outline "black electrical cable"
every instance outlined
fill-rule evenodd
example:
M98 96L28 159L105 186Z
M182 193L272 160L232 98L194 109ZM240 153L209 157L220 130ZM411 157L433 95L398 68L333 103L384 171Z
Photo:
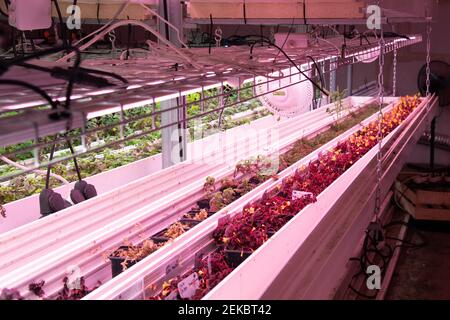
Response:
M265 40L260 40L263 42L269 44L269 46L272 46L278 49L299 72L301 74L309 81L318 89L324 94L329 97L329 93L327 92L315 82L299 68L297 64L289 57L285 51L275 44L269 41ZM252 55L254 46L257 42L254 42L250 47L250 59L252 59Z
M306 14L306 10L307 12L306 7L306 0L303 0L303 13L304 25L307 25Z
M77 83L82 83L90 86L94 85L98 87L108 86L112 85L102 78L98 77L90 76L86 76L86 74L97 74L106 76L117 79L125 84L129 83L126 79L121 76L114 73L109 72L101 70L90 69L81 67L79 67L78 72L79 70L78 77L76 80ZM21 62L16 64L18 65L27 68L36 70L48 73L53 77L60 79L66 79L68 72L66 71L70 71L74 68L70 67L67 70L63 68L59 67L49 68L45 67L24 62Z
M51 169L51 165L48 165L47 168L46 180L45 187L47 189L49 189L50 183L50 177ZM49 159L49 163L50 162L54 159L53 158L56 146L56 143L54 143L51 148Z
M202 35L202 37L201 42L204 43L208 43L209 41L213 41L208 37L210 37L208 33L207 32L203 32Z
M63 45L67 47L68 45L67 36L64 22L63 21L63 20L60 8L57 0L52 0L55 5L59 21L60 27L61 36L63 41Z
M58 52L62 50L75 51L76 55L74 65L74 69L69 79L68 86L66 92L66 99L64 107L68 109L70 103L70 99L73 87L81 60L81 54L78 48L72 47L67 47L63 46L63 47L52 48L47 50L31 54L26 57L23 57L15 59L6 63L0 63L0 74L6 72L10 66L24 62L33 58L39 57Z
M73 0L73 8L71 14L72 15L76 14L75 13L75 7L77 4L77 0Z
M73 86L76 78L81 61L81 54L78 48L72 47L70 47L69 51L75 51L76 53L75 61L74 63L73 70L69 79L69 80L66 91L66 99L64 105L64 107L67 111L70 107L71 95L73 90Z
M34 53L30 54L25 57L18 57L18 58L6 61L0 61L0 71L3 72L7 71L9 67L26 61L29 60L52 54L57 53L64 50L69 50L75 51L77 56L81 55L80 54L79 50L71 47L61 46L59 46Z
M82 179L81 172L76 158L74 155L73 159L75 170L79 181L83 180ZM49 190L50 183L50 179L51 167L53 167L49 164L47 167L47 172L46 177L45 188ZM51 149L49 159L49 163L53 160L55 150L57 145L56 141L58 137L57 134L54 139L55 143L53 143ZM68 137L67 132L63 135L68 145L70 151L73 156L75 153L72 143L70 142L70 138Z
M383 37L387 38L398 37L403 38L409 40L411 39L408 36L400 34L393 32L383 32ZM378 35L381 36L381 35L382 34Z
M72 17L75 13L75 7L77 4L77 0L73 0L72 7L71 15ZM73 34L75 34L74 30L69 30L69 45L72 45L72 38Z
M255 34L243 35L237 35L235 34L228 37L223 40L234 41L236 39L245 39L253 37L261 39L262 38L269 41L270 40L267 36L263 36Z
M383 263L380 267L383 275L385 270L393 256L395 249L400 247L413 248L421 248L427 245L427 241L424 235L417 230L413 231L421 238L421 243L416 243L395 237L385 236L384 239L397 241L401 243L392 247L385 243L384 247L388 249L388 254L385 256L377 246L377 242L371 237L368 231L366 231L366 236L363 243L362 255L358 258L351 258L350 261L358 261L360 264L360 270L356 274L352 276L352 281L363 273L367 278L366 271L368 266L373 264L368 255L370 253L380 256ZM393 221L386 224L381 228L386 229L395 226L411 226L411 222L407 223L403 221ZM348 287L354 292L360 296L368 299L372 299L376 298L376 294L370 296L357 290L353 286L351 281ZM399 208L403 211L403 208Z
M321 84L322 87L325 87L325 83L322 72L318 65L313 57L308 55L307 58L309 58L313 63L317 71L318 71L319 77Z
M128 24L127 29L127 41L126 56L125 60L128 60L130 55L130 44L131 40L132 26L131 24ZM127 19L129 20L129 18L127 15Z
M358 295L367 299L376 299L377 293L370 295L363 293L353 287L352 281L358 277L363 273L367 279L366 271L368 266L374 264L368 255L369 253L373 253L381 257L383 264L379 269L383 271L387 265L389 261L392 256L393 252L391 247L387 245L386 246L389 250L389 255L384 255L377 247L377 243L370 235L368 231L366 231L366 236L363 243L362 252L360 258L350 258L351 261L358 261L360 265L360 269L357 273L352 276L352 280L347 287Z
M223 116L225 109L226 104L227 104L230 97L231 97L231 93L228 93L226 96L223 104L223 108L219 111L218 122L218 128L220 129L222 125Z
M72 47L60 47L58 48L54 48L32 54L26 57L19 58L9 62L0 64L0 71L3 73L7 71L9 67L15 64L21 63L33 58L42 56L50 54L54 52L59 52L65 49L69 51L75 51L76 55L72 73L70 75L66 91L66 99L64 105L65 113L59 115L55 114L50 115L51 118L57 118L62 115L67 116L71 119L71 113L67 114L70 108L71 95L72 93L74 82L75 82L81 60L81 54L78 48ZM48 100L51 104L53 109L57 108L56 104L52 102L52 100L47 94L43 95L43 90L34 86L29 86L30 84L25 83L21 83L22 87L23 86L27 85L29 88L38 92ZM68 127L70 127L70 122L68 122ZM19 85L18 81L15 83Z
M97 5L97 9L96 13L97 19L98 24L100 24L100 20L99 16L100 12L100 2L98 2Z
M75 156L74 155L73 160L74 164L78 179L80 182L82 179L82 178L78 163L78 162ZM76 154L75 153L74 149L71 142L70 143L70 139L67 134L66 132L64 135L66 139L68 146L72 155Z
M399 242L403 243L401 245L397 245L394 247L399 247L418 248L426 247L427 243L424 239L422 239L421 243L416 243L402 239L395 237L386 236L386 239L399 241ZM405 243L406 245L406 246L404 245Z
M295 20L295 18L292 18L292 21L289 29L285 39L284 40L283 44L281 45L281 49L284 49L285 44L286 44L293 29L294 24ZM279 51L275 57L273 61L274 65L276 63L276 59L281 51Z
M35 54L36 50L36 47L34 42L34 38L33 40L32 35L30 35L30 42L32 49L32 50Z
M367 36L363 34L361 34L360 37L360 43L362 46L363 42L362 40L365 39L367 41L368 45L372 45L371 44Z
M167 0L163 0L163 12L164 18L167 22L169 20L169 16ZM167 40L170 40L169 29L169 27L167 23L165 23L165 36Z
M212 39L213 25L213 18L211 13L210 16L210 25L209 40L208 53L211 54Z
M253 35L243 35L245 36L234 35L230 36L230 37L223 39L224 44L231 46L232 45L247 45L252 43L258 40L250 40L251 37L258 38L259 41L262 38L268 41L270 41L270 40L267 36Z
M313 57L308 55L307 58L309 58L313 63L318 73L320 82L323 89L325 86L325 82L323 77L322 70L321 70ZM314 95L313 104L314 102L314 107L317 108L321 106L321 104L318 106ZM321 99L319 102L321 103Z
M102 75L108 76L112 78L114 78L126 84L128 83L128 80L119 75L114 73L101 70L92 69L81 67L79 67L78 70L83 72ZM71 67L70 67L69 70L73 68Z

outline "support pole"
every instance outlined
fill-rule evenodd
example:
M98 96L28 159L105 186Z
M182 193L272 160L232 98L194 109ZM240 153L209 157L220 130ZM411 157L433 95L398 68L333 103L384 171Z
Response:
M178 109L178 122L179 120L178 127L178 135L179 153L180 161L185 161L187 156L187 140L188 124L186 120L187 118L187 110L186 97L180 95L179 102L182 106L182 108Z
M33 149L33 153L34 163L35 166L39 166L40 162L39 157L39 148L37 147ZM37 139L36 142L37 144Z
M433 171L435 166L435 134L436 122L436 118L433 118L432 122L431 120L430 137L430 170Z
M347 66L347 96L351 96L353 93L353 65L351 64Z
M161 113L161 126L165 126L173 123L175 124L162 129L161 133L162 145L162 168L167 168L186 159L186 130L184 130L186 123L181 123L186 114L186 105L183 103L183 108L167 111ZM177 1L159 0L159 14L176 27L183 33L181 2ZM162 21L158 21L159 32L162 34L177 47L181 47L176 35L175 31ZM182 103L182 97L161 102L161 111L173 108Z
M336 70L337 58L332 58L334 59L330 59L330 70L332 70L330 73L330 93L335 92L337 88L337 84L336 82L337 78L337 74Z
M161 130L162 148L162 168L166 168L180 162L180 154L181 150L179 140L179 129L176 123L179 119L178 110L176 109L164 112L164 110L170 109L176 107L178 103L177 98L161 102L161 111L163 111L161 114L161 127L169 124L174 123L173 125L166 127Z

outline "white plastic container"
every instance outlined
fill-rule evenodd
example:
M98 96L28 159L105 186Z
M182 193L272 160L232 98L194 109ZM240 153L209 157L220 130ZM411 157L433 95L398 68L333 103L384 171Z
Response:
M19 30L25 31L29 30L46 29L51 26L51 0L11 0L9 8L9 24Z

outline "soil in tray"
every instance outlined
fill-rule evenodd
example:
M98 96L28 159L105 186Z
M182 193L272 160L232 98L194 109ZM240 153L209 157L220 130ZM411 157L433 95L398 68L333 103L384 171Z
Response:
M252 176L249 180L249 183L256 187L257 186L262 182L258 177L253 176L253 178Z
M156 243L163 243L176 238L182 234L184 233L182 233L175 237L170 237L166 235L166 233L169 229L170 227L164 229L150 237L151 240ZM175 223L179 223L181 222L184 226L183 228L185 232L187 231L199 223L201 221L195 221L197 220L191 221L184 221L180 220Z
M207 210L205 209L197 209L199 210L194 209L196 210L191 210L187 213L183 215L182 219L186 219L196 221L204 221L202 220L193 219L200 213L201 210ZM205 219L208 217L212 216L215 213L208 211L207 212L207 217Z
M202 199L198 201L197 200L197 204L200 209L204 209L209 210L210 206L210 200L208 199Z
M119 252L128 250L131 247L127 246L121 246L109 256L110 262L111 260L111 265L112 277L114 277L120 274L123 270L123 264L125 260L125 258L119 256ZM126 268L128 268L140 261L138 260L128 260L126 263Z
M194 226L198 224L204 220L198 220L187 218L183 218L178 221L184 224L189 224L193 226Z

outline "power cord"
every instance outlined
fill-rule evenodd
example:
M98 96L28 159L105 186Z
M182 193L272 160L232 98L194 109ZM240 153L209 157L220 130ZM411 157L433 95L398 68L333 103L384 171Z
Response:
M52 0L55 6L57 13L59 21L61 34L63 42L63 45L67 47L68 45L67 35L61 12L59 5L57 0Z
M350 258L350 261L358 261L360 266L359 270L353 275L348 288L361 297L368 299L375 299L377 295L377 291L373 295L369 295L358 290L353 286L352 281L362 275L364 275L367 281L368 276L365 272L369 266L374 264L374 260L377 256L381 258L382 264L380 267L381 273L383 277L396 249L401 247L408 248L421 248L427 245L427 241L425 236L414 227L414 233L418 235L421 240L418 244L404 239L384 235L385 231L390 227L402 225L407 226L410 231L413 224L410 222L406 223L403 221L394 221L382 226L383 236L383 241L381 242L373 236L374 234L370 229L366 230L366 235L363 244L361 255L357 257ZM394 240L402 243L391 246L384 241L387 240ZM369 258L369 254L374 254L373 258ZM386 254L382 251L384 248L388 252ZM405 210L400 207L403 212Z
M212 41L213 35L212 37L213 29L213 18L211 13L210 15L210 25L209 36L209 40L208 53L211 54Z
M81 60L81 55L80 51L76 48L72 47L67 47L63 46L63 47L52 48L44 51L34 53L26 57L22 57L15 59L11 61L4 62L0 62L0 75L6 72L11 66L15 65L19 65L31 59L62 51L63 50L74 51L76 56L72 72L70 74L66 91L66 98L64 103L64 107L65 111L61 113L54 113L48 116L52 119L58 119L61 117L67 117L71 120L71 113L69 112L72 92L74 83L76 79L78 70ZM26 87L36 92L47 100L53 109L56 110L58 107L58 103L53 101L52 99L45 91L38 87L30 84L26 82L18 80L9 80L3 79L0 83L7 84L13 84L21 86Z
M289 56L284 50L275 44L270 41L264 40L260 40L253 43L250 47L250 59L254 58L253 57L253 49L255 45L256 44L260 42L265 43L266 43L270 46L272 46L279 50L285 57L299 72L301 74L309 81L313 84L314 88L315 87L327 96L329 96L329 92L328 92L314 81L298 67L298 66Z
M27 82L19 80L11 79L0 79L0 84L9 85L14 85L23 87L31 90L35 92L45 99L48 102L52 109L56 110L58 107L58 102L53 100L45 91L38 87Z
M314 65L315 69L316 69L319 76L320 81L322 89L323 88L325 87L325 83L324 78L322 72L322 71L319 67L315 60L312 56L308 55L307 58L309 58L312 62ZM320 107L320 105L318 106L314 95L313 103L315 104L315 108L316 108ZM319 102L321 103L321 99Z

